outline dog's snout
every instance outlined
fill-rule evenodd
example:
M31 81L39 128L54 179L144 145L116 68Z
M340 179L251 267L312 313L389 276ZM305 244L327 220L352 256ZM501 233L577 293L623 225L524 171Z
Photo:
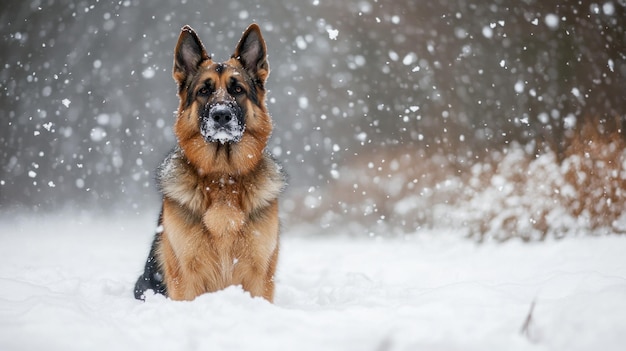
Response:
M226 143L237 143L242 137L245 126L242 114L242 110L235 103L225 102L215 102L217 103L207 105L201 114L200 125L200 131L207 142L214 142L218 141L223 144Z
M220 126L224 126L228 124L232 119L232 115L230 111L226 109L218 109L211 114L211 118Z
M235 117L235 111L229 105L217 104L211 108L209 114L209 118L214 121L217 126L224 127L228 125Z

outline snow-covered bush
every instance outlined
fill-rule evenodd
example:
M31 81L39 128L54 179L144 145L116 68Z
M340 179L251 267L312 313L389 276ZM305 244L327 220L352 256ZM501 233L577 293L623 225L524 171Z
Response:
M459 202L454 208L458 212L456 225L460 223L466 227L470 235L481 240L489 239L504 240L514 237L520 237L526 240L543 239L550 233L559 236L576 227L575 221L564 206L566 197L575 191L565 181L554 153L550 152L534 157L525 151L521 146L514 144L501 155L497 154L491 162L474 164L467 186L471 189L472 196Z
M625 200L626 188L626 144L618 131L609 133L598 130L601 125L589 121L572 132L561 155L547 147L538 155L533 144L525 146L513 143L501 151L492 151L471 164L461 164L449 153L429 153L421 149L412 150L405 147L391 147L386 150L363 154L338 171L336 181L328 187L328 191L315 194L317 201L303 201L303 208L297 212L306 214L307 219L324 227L336 227L349 223L352 232L383 235L412 232L421 228L450 227L461 230L476 240L504 240L515 238L526 240L542 240L550 236L558 238L568 235L584 233L620 233L626 230Z
M543 239L550 235L560 237L567 234L588 233L600 234L624 232L624 218L626 182L626 159L624 139L617 132L602 134L592 122L586 123L569 139L563 154L563 160L559 160L556 152L550 150L536 156L517 145L512 145L499 161L495 158L495 162L474 164L468 185L474 196L462 201L455 206L461 220L471 235L480 239L504 240L514 237L520 237L526 240Z

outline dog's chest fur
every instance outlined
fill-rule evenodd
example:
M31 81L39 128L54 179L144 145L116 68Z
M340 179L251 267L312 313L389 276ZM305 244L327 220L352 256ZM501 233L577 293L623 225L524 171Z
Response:
M229 212L232 219L242 216L241 220L246 221L247 217L267 206L273 201L277 199L284 185L284 178L279 167L269 156L265 155L253 171L245 175L211 174L200 174L186 159L182 151L177 148L170 153L159 168L157 178L161 191L165 197L177 202L193 215L205 218L211 223L221 223L222 220L216 219L217 215L208 214L206 211ZM231 232L243 223L235 221L228 221L225 225L207 226L214 234Z

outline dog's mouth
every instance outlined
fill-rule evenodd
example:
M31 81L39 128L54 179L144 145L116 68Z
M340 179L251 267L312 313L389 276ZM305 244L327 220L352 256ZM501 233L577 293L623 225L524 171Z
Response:
M200 128L200 132L206 142L213 143L218 142L222 144L231 143L237 143L242 139L245 128L243 121L241 109L236 104L230 103L216 103L201 113Z

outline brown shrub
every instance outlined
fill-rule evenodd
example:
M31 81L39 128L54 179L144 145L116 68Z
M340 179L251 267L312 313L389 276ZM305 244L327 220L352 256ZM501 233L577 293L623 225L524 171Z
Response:
M619 128L604 128L596 119L587 119L573 130L568 137L560 162L556 153L548 149L539 155L534 155L530 146L526 152L521 146L512 145L501 157L496 152L495 156L474 165L469 184L475 194L466 203L459 206L462 218L469 235L480 240L504 240L517 237L527 240L543 240L549 235L559 238L569 234L588 234L621 233L626 231L626 186L626 144Z
M458 230L480 241L519 238L526 240L542 240L551 235L558 238L570 234L626 233L626 173L626 145L619 129L614 127L610 132L599 129L597 121L589 119L571 132L561 156L547 148L542 154L536 155L534 145L522 146L514 143L501 151L492 151L479 160L471 162L457 157L453 154L399 146L363 153L351 159L336 172L334 181L323 189L314 189L295 202L301 205L298 217L326 228L347 228L351 232L373 234L397 234L413 232L421 228L444 228Z
M622 216L626 211L625 205L626 193L626 144L619 129L613 128L609 131L600 130L601 125L589 120L577 129L565 151L565 158L562 164L562 170L566 182L574 188L576 196L568 198L565 205L573 216L584 219L591 230L598 230L613 231L623 233L626 229Z

